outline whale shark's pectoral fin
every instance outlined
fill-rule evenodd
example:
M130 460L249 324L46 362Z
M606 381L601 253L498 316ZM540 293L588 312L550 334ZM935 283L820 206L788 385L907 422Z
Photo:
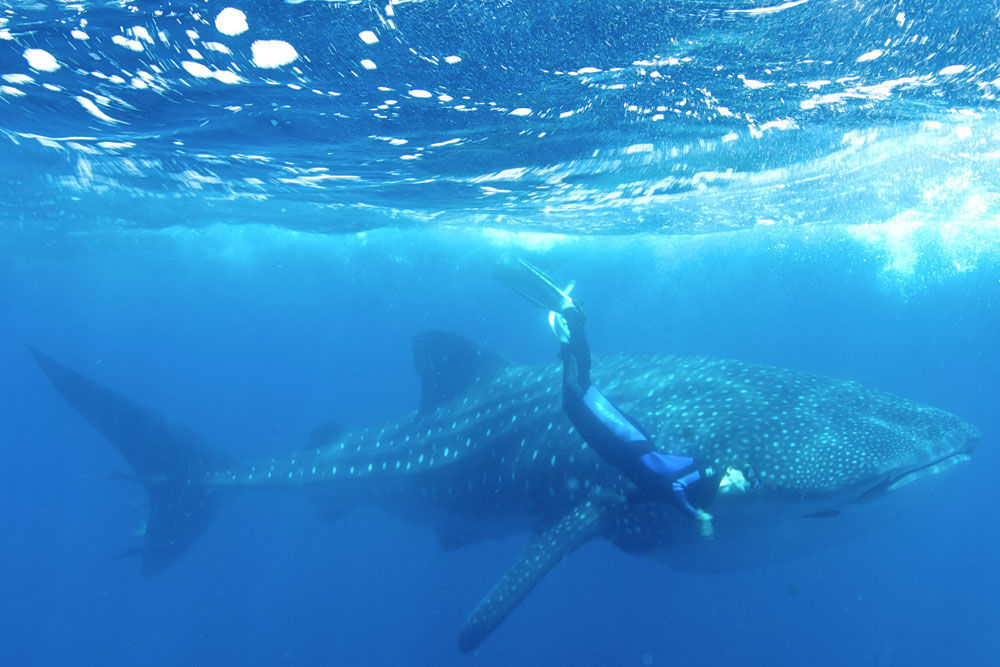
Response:
M589 499L577 506L568 514L533 540L521 557L503 576L479 603L467 618L459 638L459 651L466 652L473 650L496 628L533 589L544 576L568 554L587 541L605 531L607 524L606 500Z

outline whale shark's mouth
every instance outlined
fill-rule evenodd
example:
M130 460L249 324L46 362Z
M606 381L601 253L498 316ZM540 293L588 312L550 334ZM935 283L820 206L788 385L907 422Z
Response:
M926 464L900 469L890 473L876 484L859 495L857 501L866 501L898 490L926 477L937 475L957 465L971 460L971 445L966 449L952 453Z

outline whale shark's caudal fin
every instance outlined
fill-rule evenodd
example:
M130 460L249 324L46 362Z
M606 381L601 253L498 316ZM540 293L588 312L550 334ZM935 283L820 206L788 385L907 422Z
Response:
M113 444L133 469L135 475L127 477L143 483L150 497L150 512L141 553L143 575L153 574L170 565L194 543L211 520L218 499L209 487L192 481L225 464L225 459L201 441L197 435L182 425L172 423L152 410L136 403L92 381L34 349L30 348L38 365L65 400L88 422Z
M607 524L606 501L600 501L595 498L581 503L548 529L535 537L521 557L503 576L479 603L466 620L458 641L459 650L465 653L472 651L506 618L548 572L573 550L606 530Z

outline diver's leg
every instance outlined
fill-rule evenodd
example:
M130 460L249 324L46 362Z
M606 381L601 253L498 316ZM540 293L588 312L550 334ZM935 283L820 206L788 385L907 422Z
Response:
M641 494L651 499L669 500L685 513L701 522L703 534L711 534L710 515L692 505L688 496L689 489L702 482L704 463L690 457L657 452L651 439L641 427L598 390L590 381L591 356L584 329L584 315L577 307L563 310L561 322L557 319L553 324L561 343L560 355L563 361L563 408L585 442L603 458L616 467L639 488Z
M561 343L560 355L563 361L563 407L576 429L589 446L641 486L651 481L650 472L655 477L660 475L641 464L642 457L655 451L650 438L637 423L621 411L590 382L591 357L584 329L584 315L578 308L572 307L563 311L561 315L564 326L557 330Z
M565 411L585 442L639 488L642 495L648 498L673 502L682 510L702 520L709 518L707 514L692 507L690 493L704 486L703 481L711 475L708 463L691 458L658 452L644 430L590 383L591 356L584 329L584 315L571 299L572 285L562 288L540 269L521 259L498 265L496 274L499 279L531 302L549 311L549 321L561 344L560 355L563 361L563 405Z

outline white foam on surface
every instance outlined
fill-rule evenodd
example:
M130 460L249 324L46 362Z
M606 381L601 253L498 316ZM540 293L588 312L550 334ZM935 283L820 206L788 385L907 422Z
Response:
M729 9L726 13L735 14L739 14L751 16L756 16L776 13L787 10L806 3L809 0L793 0L777 5L762 7L758 7L747 9Z
M782 119L777 119L766 122L759 127L763 131L772 129L783 130L789 130L798 129L799 127L795 120L790 118L786 118Z
M112 42L117 45L138 52L143 51L144 49L142 42L136 39L130 39L121 34L112 36Z
M229 85L238 84L244 80L234 72L227 70L215 70L211 73L214 78L222 83Z
M433 97L431 93L425 90L421 89L413 89L407 92L410 96L418 98L428 98Z
M241 34L249 29L245 12L232 7L222 9L216 17L214 23L216 28L219 32L228 36L233 36Z
M375 62L369 59L364 59L359 62L366 70L374 70L378 68Z
M84 109L97 118L103 121L111 123L120 123L120 121L111 117L105 113L90 99L82 96L76 96L76 100Z
M304 175L296 177L285 177L277 179L282 183L298 185L315 188L322 188L323 182L330 181L361 181L360 177L356 175L338 174L324 174Z
M859 55L855 62L866 62L874 60L882 56L884 52L880 49L874 49Z
M370 45L378 43L379 40L377 36L372 30L366 30L359 33L359 38L366 44Z
M34 81L33 77L23 74L15 73L1 75L4 81L11 84L24 84L31 83Z
M217 52L229 55L231 51L227 46L219 42L203 42L203 47L208 50Z
M298 59L298 53L292 45L282 40L256 40L251 46L253 63L260 69L274 69L291 63Z
M142 26L135 26L128 32L136 39L147 42L149 44L153 44L154 40L146 28Z
M198 78L208 78L212 77L212 72L208 67L200 63L189 61L182 61L181 66L190 74Z
M532 109L525 107L514 108L511 112L510 110L510 115L517 116L530 116L532 113Z
M30 48L23 51L23 56L27 61L31 68L40 71L52 72L59 69L60 65L53 55L42 49Z
M743 83L744 86L751 89L759 89L764 88L772 84L764 82L758 80L746 78L742 73L739 77Z
M202 64L186 60L180 64L190 75L202 79L214 79L221 82L232 85L243 81L237 73L222 69L211 69Z

